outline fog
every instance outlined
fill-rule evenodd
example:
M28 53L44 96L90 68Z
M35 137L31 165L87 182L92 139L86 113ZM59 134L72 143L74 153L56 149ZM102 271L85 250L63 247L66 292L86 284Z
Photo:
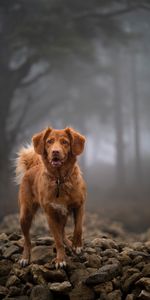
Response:
M149 201L150 191L150 92L150 6L149 1L81 1L60 1L42 0L18 1L2 0L0 4L0 133L1 140L0 151L0 220L6 215L18 211L17 194L18 189L13 182L14 175L13 162L20 145L30 142L32 135L47 126L51 126L55 128L73 127L87 137L85 153L79 158L88 189L87 210L99 212L100 216L122 222L127 229L134 231L141 231L150 226L150 205Z

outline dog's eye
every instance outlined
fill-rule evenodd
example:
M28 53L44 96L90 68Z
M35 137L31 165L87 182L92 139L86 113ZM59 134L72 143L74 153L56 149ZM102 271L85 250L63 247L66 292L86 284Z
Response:
M49 144L52 144L54 141L54 139L51 139L47 140L48 145Z
M61 143L65 145L69 144L68 143L68 141L66 140L62 140Z

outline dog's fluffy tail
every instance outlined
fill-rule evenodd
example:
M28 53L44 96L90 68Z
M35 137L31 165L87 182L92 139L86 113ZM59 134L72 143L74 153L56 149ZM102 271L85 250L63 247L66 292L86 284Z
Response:
M16 184L20 184L23 177L26 171L39 163L40 159L39 155L35 153L34 149L32 144L23 147L18 151L16 160L15 161L15 174L16 172L15 180Z

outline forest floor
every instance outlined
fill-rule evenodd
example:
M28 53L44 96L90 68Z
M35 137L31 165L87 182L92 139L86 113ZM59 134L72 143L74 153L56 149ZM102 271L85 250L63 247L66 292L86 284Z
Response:
M31 230L32 242L31 264L25 268L21 268L18 262L22 251L23 241L21 233L17 214L6 216L0 226L0 299L15 300L13 299L24 300L53 300L76 300L80 299L85 300L92 300L96 299L103 300L121 300L150 299L150 229L144 233L138 234L127 232L120 223L112 222L106 219L102 219L95 213L87 213L84 224L84 246L83 251L80 255L76 255L72 252L66 250L67 254L67 265L64 270L56 269L50 262L55 256L55 250L53 238L50 236L45 217L41 212L35 220ZM68 222L67 231L70 236L72 229L72 221Z

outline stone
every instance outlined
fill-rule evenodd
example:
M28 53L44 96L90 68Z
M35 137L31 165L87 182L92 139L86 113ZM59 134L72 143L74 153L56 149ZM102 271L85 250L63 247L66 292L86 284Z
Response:
M54 300L52 293L50 291L47 286L39 285L35 285L37 286L34 286L31 292L30 299L31 300Z
M120 290L115 290L113 291L107 295L107 300L121 300L122 298L122 294Z
M136 273L140 273L138 269L134 267L135 268L133 268L129 266L125 266L124 268L123 266L123 275L121 280L123 284L127 278L128 279L131 275L132 275Z
M94 300L95 298L95 293L88 287L81 283L79 283L79 284L75 286L69 294L69 299L72 300L80 300L78 299L87 300Z
M20 279L15 275L11 275L8 279L6 283L6 287L14 286L18 286L20 283Z
M150 263L147 263L144 267L142 271L144 277L145 276L150 276Z
M146 247L149 252L150 250L150 241L146 241L145 244Z
M120 289L121 287L121 281L119 276L117 277L112 279L112 282L114 289Z
M70 282L74 285L75 285L80 282L85 281L86 278L88 277L89 273L86 268L82 268L84 269L78 269L74 270L70 276Z
M21 294L21 289L19 287L15 286L10 286L9 289L9 294L8 292L9 297L12 296L17 296Z
M69 293L72 288L72 286L69 281L65 281L60 283L59 282L49 283L48 285L49 289L53 292L56 292L64 294Z
M136 265L142 261L143 261L143 257L141 256L137 256L133 259L132 264L132 265Z
M109 293L113 291L113 285L111 281L103 283L101 283L97 285L94 286L94 290L97 294L104 293L108 294Z
M140 286L146 289L146 291L150 292L150 278L143 277L139 279L136 283L136 285Z
M127 279L123 282L122 287L122 288L124 292L128 292L128 291L138 279L142 276L140 272L132 274L129 278L128 276Z
M90 254L92 255L87 255L87 259L86 257L87 261L85 262L85 266L89 267L93 267L94 269L94 267L99 268L101 266L101 262L102 260L100 256L95 254Z
M1 277L6 275L7 276L10 272L12 266L12 262L9 260L4 260L4 259L0 261L0 279Z
M118 264L108 264L110 265L106 265L100 268L99 271L94 274L92 274L86 279L85 283L88 285L94 285L108 281L112 280L115 276L116 277L121 274L121 266Z
M4 257L6 258L10 258L13 254L18 253L20 252L20 248L19 247L15 245L11 245L10 247L6 248L6 249L3 254Z
M5 298L5 300L29 300L28 296L27 296L23 295L25 296L14 297L16 298L8 297L10 298Z
M91 254L96 253L96 250L94 248L90 247L86 247L86 253Z
M46 246L50 245L53 245L54 243L54 239L53 238L48 236L43 236L45 237L39 237L36 241L36 245L48 245Z
M128 255L123 253L124 254L120 255L119 260L122 266L129 265L133 264L132 263L132 260Z
M46 281L51 282L62 282L67 280L67 276L66 272L62 269L57 269L59 270L53 269L55 270L49 270L46 268L42 267L41 269L42 273L43 276Z
M42 264L46 263L51 260L50 259L52 256L53 258L53 251L51 247L50 246L46 246L40 245L42 246L36 246L32 249L31 254L31 263L35 263Z
M9 236L9 240L16 241L20 239L21 237L21 235L15 232L12 232Z
M34 283L39 285L46 284L46 282L43 276L42 271L39 265L35 264L32 264L30 268L30 271L32 275Z
M106 238L95 238L95 239L91 241L91 243L92 247L96 247L97 246L103 249L103 250L107 249L116 248L117 250L117 245L113 240Z
M117 257L118 251L115 249L108 249L104 250L101 254L101 256L105 256L109 258L116 257Z
M6 241L8 241L8 237L6 233L1 233L0 236L0 241L8 242Z
M32 277L31 276L31 269L30 271L31 266L30 265L24 268L20 267L19 264L14 264L12 270L11 269L11 274L13 274L17 276L21 281L25 283L25 282L30 281Z
M4 298L8 293L8 288L4 287L5 286L0 286L0 299Z
M150 293L144 290L142 290L138 297L139 300L150 300Z
M135 298L133 294L128 294L125 299L126 300L134 300Z

